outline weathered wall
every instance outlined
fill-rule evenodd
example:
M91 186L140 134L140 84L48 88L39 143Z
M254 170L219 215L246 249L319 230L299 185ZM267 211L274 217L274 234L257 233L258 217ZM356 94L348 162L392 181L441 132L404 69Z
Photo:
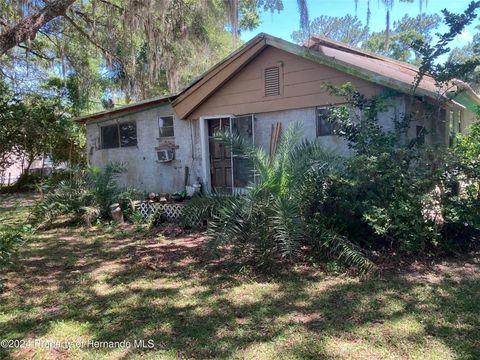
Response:
M462 121L462 126L468 133L468 129L476 120L477 119L476 114L471 111L467 109L464 110L464 115Z
M292 124L296 122L301 124L306 139L310 141L318 141L325 148L340 155L347 155L350 153L347 142L338 136L334 135L316 137L316 107L309 107L309 108L289 110L274 112L260 113L255 115L255 144L261 146L268 152L270 146L272 125L278 123L282 123L282 130L284 131ZM379 122L386 131L393 129L393 118L399 118L405 111L405 103L403 95L391 99L391 106L386 112L379 114Z
M193 184L200 173L200 151L198 121L186 121L174 119L175 160L167 163L161 163L157 161L157 153L155 149L159 144L159 128L158 117L173 115L173 109L169 105L127 115L120 118L99 121L87 124L87 146L88 158L91 165L103 167L110 162L124 162L129 170L118 179L120 184L132 186L141 191L154 192L174 192L183 190L185 167L188 166L190 170L189 185ZM101 126L128 121L135 121L137 130L137 146L121 148L105 149L100 149L100 132Z
M12 165L8 167L2 172L0 172L0 185L6 185L15 183L24 172L27 167L27 160L23 156L19 156L11 155L10 158ZM30 173L34 172L38 174L48 175L51 173L53 166L52 162L47 156L45 159L42 157L37 157L32 163L30 167Z
M9 160L12 161L12 165L6 168L0 175L0 185L7 185L15 183L23 172L25 167L24 161L19 157L11 155Z
M318 141L327 149L343 155L348 154L348 147L345 141L334 135L330 136L326 136L316 137L316 107L283 111L275 112L261 113L255 115L255 144L264 148L267 154L270 148L272 125L278 123L282 123L282 132L285 132L290 125L294 123L300 123L306 139L310 141Z

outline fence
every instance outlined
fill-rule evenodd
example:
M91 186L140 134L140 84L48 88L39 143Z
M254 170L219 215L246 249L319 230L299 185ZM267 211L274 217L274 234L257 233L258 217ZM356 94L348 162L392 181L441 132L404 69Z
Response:
M151 219L157 223L161 222L163 220L172 223L179 223L182 218L191 226L196 227L204 227L204 220L200 218L200 216L193 211L189 210L188 213L184 211L185 203L162 203L150 201L143 201L136 205L135 209L141 213L143 221Z

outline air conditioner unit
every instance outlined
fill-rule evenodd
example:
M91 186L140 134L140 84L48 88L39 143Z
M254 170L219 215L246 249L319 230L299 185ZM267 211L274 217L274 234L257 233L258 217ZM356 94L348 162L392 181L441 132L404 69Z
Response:
M159 163L160 162L169 162L173 160L174 160L174 150L172 149L160 149L162 150L157 150L157 155Z

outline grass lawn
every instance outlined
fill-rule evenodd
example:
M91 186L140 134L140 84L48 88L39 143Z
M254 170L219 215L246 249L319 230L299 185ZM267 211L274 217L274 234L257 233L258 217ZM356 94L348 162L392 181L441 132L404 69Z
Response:
M0 339L95 341L154 340L154 348L43 348L0 349L0 358L69 359L116 359L123 358L162 359L189 358L305 359L480 359L480 267L474 255L463 261L450 261L428 266L414 263L377 278L365 280L342 274L330 275L302 265L287 275L270 278L260 278L232 272L227 263L220 261L207 261L203 255L204 235L199 233L187 234L168 231L145 233L131 227L119 228L104 226L90 229L61 227L39 233L23 249L15 265L6 275L8 279L6 291L0 295ZM24 221L28 211L28 202L21 200L22 208L14 208L15 197L0 197L0 224Z

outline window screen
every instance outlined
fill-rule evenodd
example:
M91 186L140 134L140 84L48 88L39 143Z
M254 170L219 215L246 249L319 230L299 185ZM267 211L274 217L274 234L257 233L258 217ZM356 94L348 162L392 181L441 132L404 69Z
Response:
M115 125L105 126L101 128L102 144L102 148L105 149L115 148L119 147L119 141L118 124L113 124Z
M137 144L136 124L133 122L128 122L130 123L125 123L119 124L120 134L120 147L136 146Z
M174 137L174 133L173 116L170 116L166 117L160 117L159 120L159 128L160 132L159 136L162 137Z
M336 122L333 122L329 121L330 111L328 108L317 108L316 111L317 133L317 137L322 136L324 136L335 135L338 126Z

